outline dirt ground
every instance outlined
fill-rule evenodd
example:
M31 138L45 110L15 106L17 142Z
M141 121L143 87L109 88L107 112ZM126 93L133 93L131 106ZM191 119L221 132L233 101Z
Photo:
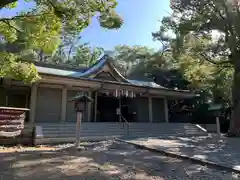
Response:
M240 179L237 174L232 173L210 168L210 167L194 164L190 162L167 157L144 150L137 149L132 146L118 142L112 141L101 141L103 142L87 143L82 144L86 149L82 151L78 151L69 145L53 146L45 146L37 148L26 148L22 147L10 148L0 148L0 180L43 180L45 179L52 180L126 180L124 179L133 180L205 180L235 180Z

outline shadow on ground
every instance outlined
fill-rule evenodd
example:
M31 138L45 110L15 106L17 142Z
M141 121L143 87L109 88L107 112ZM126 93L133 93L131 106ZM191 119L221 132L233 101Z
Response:
M79 152L71 148L63 149L59 151L27 152L0 153L0 174L2 179L7 180L13 179L36 180L44 179L53 180L67 179L76 180L90 180L92 179L97 180L126 179L138 180L159 179L169 180L180 179L189 180L194 178L196 180L200 179L223 180L230 180L234 179L235 174L216 170L203 166L180 160L159 155L145 150L135 149L133 146L124 144L119 142L109 141L103 141L105 142L91 143L84 146L88 149Z
M184 137L178 136L159 137L143 138L139 138L131 139L128 141L144 145L153 148L183 155L189 155L187 156L203 159L208 161L217 163L222 165L226 165L232 167L234 167L240 170L240 139L234 138L229 138L219 137L216 135L211 135L207 136Z

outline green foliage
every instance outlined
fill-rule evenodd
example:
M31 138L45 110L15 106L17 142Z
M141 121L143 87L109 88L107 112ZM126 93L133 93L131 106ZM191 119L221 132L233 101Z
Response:
M17 7L18 3L16 0L15 2L13 2L6 5L8 6L4 6L10 9L15 8Z
M240 44L239 38L240 36L240 30L239 25L240 13L239 9L240 5L238 1L230 0L229 1L223 0L204 0L200 1L196 0L171 0L171 7L173 11L172 15L168 24L175 24L175 27L179 33L183 36L187 35L190 33L194 33L196 37L204 35L210 36L213 31L220 36L214 40L214 45L210 48L208 50L206 54L210 56L211 58L215 58L220 56L224 57L221 61L217 61L217 64L226 64L226 59L231 64L235 64L235 61L238 61L238 56L240 52L239 46ZM218 60L220 59L212 59L214 60ZM231 55L228 57L226 56Z
M0 22L0 34L7 40L5 41L12 42L13 42L17 40L17 32L15 28L11 28L10 26L14 26L15 22L7 22L9 23L4 22Z
M146 67L146 62L150 61L153 58L154 52L155 54L154 50L145 46L129 46L125 45L121 46L119 45L118 47L117 45L113 51L113 55L115 60L115 64L120 71L126 76L130 75L133 71L137 71L138 68L145 69Z
M53 53L57 47L58 47L61 42L60 37L62 26L61 22L56 16L52 15L44 15L40 16L28 17L23 19L19 22L19 26L22 30L22 33L26 33L24 38L26 45L29 49L41 49L44 53L49 54Z
M104 52L103 48L98 47L92 48L87 44L81 44L79 45L74 45L69 47L68 51L64 50L63 49L62 47L58 48L58 49L54 55L50 58L48 60L49 63L59 64L63 64L68 65L74 67L89 67L98 61L103 54Z
M34 65L30 63L24 63L20 62L18 58L21 58L11 53L1 52L0 55L1 59L0 60L0 77L8 77L19 80L23 80L26 83L32 83L36 81L40 78Z
M223 19L219 20L219 11L221 7L226 3L221 0L219 1L212 0L209 2L205 1L187 0L172 0L171 5L173 12L171 16L163 18L159 32L153 33L153 37L168 45L171 49L172 57L175 59L174 66L179 69L187 80L191 82L190 87L195 90L199 89L207 92L214 101L219 101L219 96L225 101L231 101L231 84L233 73L233 69L231 65L233 61L227 57L232 53L225 40L226 35L223 35L224 31L221 30L224 25ZM215 32L215 38L212 34L212 30L219 30ZM170 33L173 36L165 36Z
M90 24L91 20L94 16L97 16L102 27L110 29L115 29L120 27L123 23L122 19L118 16L114 10L117 5L116 0L91 0L87 1L77 0L68 0L60 1L50 0L46 1L40 0L32 0L35 4L34 8L21 13L13 17L0 17L0 33L3 39L1 43L1 52L5 55L0 59L7 62L1 62L1 77L10 76L18 79L25 78L24 81L28 82L32 82L39 78L34 68L30 70L33 66L22 62L29 62L29 57L35 57L35 54L38 53L41 61L44 55L53 55L60 45L75 38L78 34ZM13 9L17 7L17 0L2 0L0 3L0 8L8 8ZM95 57L100 53L96 50L88 63L88 65L94 62ZM30 71L24 75L24 70L29 69ZM23 52L28 52L27 56L23 55ZM16 68L19 70L14 75ZM17 46L20 50L15 50ZM29 54L30 50L34 53ZM10 46L12 48L5 49ZM32 77L35 73L36 77ZM26 2L31 2L27 0Z
M104 50L103 49L99 47L93 48L90 47L86 44L82 44L84 45L80 45L76 48L76 52L74 54L71 59L69 59L66 63L74 66L89 67L95 63L96 63L104 52Z

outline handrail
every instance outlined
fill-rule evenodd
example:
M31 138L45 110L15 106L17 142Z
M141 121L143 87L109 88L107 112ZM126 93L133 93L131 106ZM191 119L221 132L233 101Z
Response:
M123 117L121 113L120 116L123 120L124 120L127 125L127 137L129 134L129 130L130 124L129 123L124 116Z
M124 118L125 117L121 115L121 118L126 122L128 126L130 126L129 122Z

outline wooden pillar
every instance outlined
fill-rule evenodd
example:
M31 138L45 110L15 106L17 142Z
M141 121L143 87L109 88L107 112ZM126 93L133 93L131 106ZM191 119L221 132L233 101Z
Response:
M95 92L95 96L94 107L94 122L98 121L97 120L97 100L98 94L99 93Z
M8 106L9 106L9 104L8 101L9 103L8 98L8 94L6 92L5 101L5 105Z
M169 113L168 106L168 102L167 98L164 98L164 106L165 118L165 122L168 123L169 121Z
M30 117L30 123L34 123L35 121L36 108L37 100L37 90L38 88L36 84L33 84L31 88L31 92L30 103L30 114L29 119Z
M80 144L80 132L82 117L82 112L77 112L77 116L76 127L76 147L79 148Z
M119 114L118 113L119 120L120 123L122 120L122 116L121 112L122 114L121 109L122 109L121 106L121 96L119 96L119 108L118 106L119 110L119 113L118 111ZM116 113L117 113L117 112L116 111Z
M67 89L65 86L62 90L62 94L61 109L61 122L67 121L66 120L66 114L67 100Z
M152 104L152 97L149 96L148 98L148 102L149 116L149 122L153 122L153 117Z
M92 102L89 102L87 106L87 116L88 114L87 121L90 122L91 122L91 114L92 110L91 112L92 108ZM92 92L88 92L88 96L91 97L92 97Z

